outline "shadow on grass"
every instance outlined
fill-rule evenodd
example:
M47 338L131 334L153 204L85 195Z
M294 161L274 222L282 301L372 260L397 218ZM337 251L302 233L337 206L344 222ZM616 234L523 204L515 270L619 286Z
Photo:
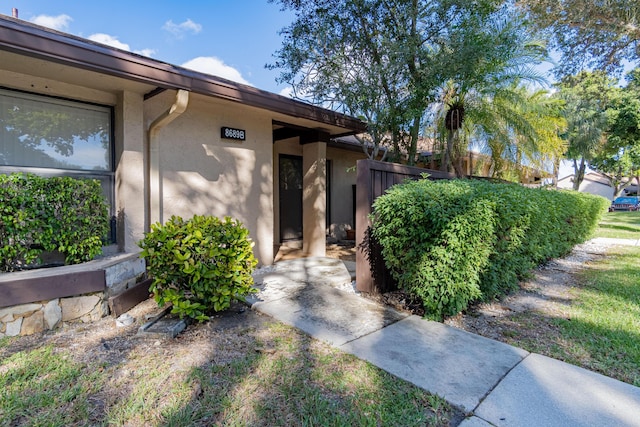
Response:
M208 362L193 368L187 375L198 391L192 397L164 417L163 425L175 426L190 425L241 425L264 426L315 425L341 426L346 425L370 426L385 425L410 426L449 425L454 413L445 401L348 354L339 351L289 326L270 321L267 327L252 332L251 350L244 355L226 363ZM295 294L289 296L293 301L303 296ZM252 312L252 316L265 317ZM292 306L291 311L301 308Z
M62 332L0 341L0 373L10 380L14 398L22 402L23 410L8 413L7 387L0 392L0 425L127 425L131 426L156 425L264 425L449 425L452 410L445 402L354 357L340 352L296 330L250 310L238 310L222 314L209 322L192 325L175 339L150 339L135 337L135 326L130 330L111 328L104 335L94 337L83 347L74 347L74 336L70 333L64 346L53 338ZM61 399L39 398L35 403L28 398L36 393L40 377L57 378L38 368L47 362L70 361L75 373L72 380L54 383L48 388ZM19 354L23 361L19 368L9 357ZM43 359L41 348L54 348ZM28 377L36 377L36 384L27 382ZM79 386L79 390L72 396L69 391ZM92 325L86 325L83 330L90 331Z
M592 322L572 318L570 319L554 319L561 331L563 340L554 350L551 356L636 386L640 387L640 373L637 368L640 364L640 332L616 329L615 326L609 326L599 325Z
M636 263L640 253L640 248L615 248L610 252L609 257L588 266L577 275L578 283L573 292L575 296L573 303L561 311L553 314L538 312L525 312L514 314L496 322L502 329L503 341L527 350L571 363L636 386L640 386L640 328L640 266Z
M634 233L638 233L639 236L640 234L640 227L626 226L615 224L602 223L598 226L603 230L622 231L626 231Z

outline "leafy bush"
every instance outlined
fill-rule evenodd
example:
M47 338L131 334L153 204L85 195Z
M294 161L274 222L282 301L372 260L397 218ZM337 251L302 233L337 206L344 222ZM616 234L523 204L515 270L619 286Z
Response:
M439 181L419 180L395 186L374 202L373 236L380 242L385 263L401 288L420 298L429 316L438 319L465 309L471 300L496 298L516 288L519 280L526 276L533 267L550 259L566 254L576 244L584 241L592 234L608 204L607 199L586 194L526 188L515 184L497 184L486 181Z
M0 175L0 269L4 271L13 271L28 267L38 262L40 255L44 252L59 251L64 254L66 264L74 264L90 260L101 253L103 242L109 230L108 207L98 180L81 180L68 177L43 178L32 174L15 173L8 175Z
M251 274L257 263L252 251L253 243L250 238L248 230L238 221L226 216L223 221L216 217L195 215L192 219L186 221L176 215L163 225L157 223L152 225L151 230L138 244L143 249L142 254L146 261L148 270L154 280L150 289L159 305L171 303L173 313L202 321L208 319L207 312L228 309L232 300L242 300L245 295L255 291Z

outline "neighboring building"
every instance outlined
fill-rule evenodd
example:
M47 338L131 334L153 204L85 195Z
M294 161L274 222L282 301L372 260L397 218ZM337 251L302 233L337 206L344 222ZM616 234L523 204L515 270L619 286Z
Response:
M467 176L486 177L490 177L494 175L494 168L493 161L490 155L485 154L472 150L467 150L461 161L461 168ZM440 170L440 160L442 156L442 148L434 139L422 138L418 142L418 165L426 168ZM517 168L520 179L520 183L529 186L539 186L544 184L545 180L554 176L550 172L526 165L519 165ZM505 159L503 164L510 166L515 171L517 165Z
M612 201L614 194L614 190L605 176L597 172L590 172L585 174L584 178L580 185L579 191L602 196ZM558 188L567 189L573 189L574 174L559 179L557 184Z
M172 214L188 218L195 214L228 215L243 221L256 244L255 253L261 264L272 264L276 247L284 240L301 238L306 254L324 255L326 228L332 223L348 223L353 226L353 188L357 174L349 168L366 155L347 144L336 143L333 138L365 132L366 124L358 119L247 86L169 64L8 17L0 15L0 173L26 171L44 175L66 175L97 178L101 181L117 224L117 246L123 252L138 252L136 243L155 221L166 221Z

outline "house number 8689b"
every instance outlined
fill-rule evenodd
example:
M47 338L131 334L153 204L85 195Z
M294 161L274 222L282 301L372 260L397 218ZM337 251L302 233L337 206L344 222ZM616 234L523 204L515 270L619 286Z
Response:
M226 127L222 127L221 130L221 138L239 140L245 141L245 134L246 136L245 130Z

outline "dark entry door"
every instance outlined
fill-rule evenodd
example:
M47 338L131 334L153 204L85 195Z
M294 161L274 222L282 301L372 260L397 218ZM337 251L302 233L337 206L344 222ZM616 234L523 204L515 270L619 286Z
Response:
M298 156L286 155L281 154L279 157L279 191L280 223L280 235L281 241L302 239L302 191L303 185L302 162L302 157Z

